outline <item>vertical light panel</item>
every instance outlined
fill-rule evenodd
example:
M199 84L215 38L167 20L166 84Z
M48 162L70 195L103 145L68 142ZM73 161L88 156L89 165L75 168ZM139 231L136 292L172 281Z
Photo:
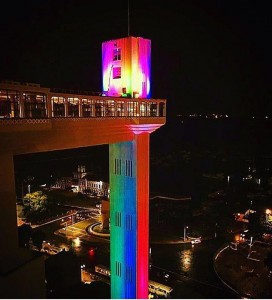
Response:
M111 287L111 298L122 299L136 298L136 238L137 234L136 205L136 199L135 148L135 141L110 144L109 149L110 175L110 243Z
M149 265L149 201L149 133L143 133L135 136L137 147L137 299L148 299L148 295Z
M128 299L143 298L148 299L148 279L149 227L149 131L137 126L132 131L136 130L133 141L111 144L109 147L110 177L110 213L111 281L111 298ZM151 72L151 41L138 37L127 37L102 43L102 58L103 90L106 95L118 97L151 98L150 78Z

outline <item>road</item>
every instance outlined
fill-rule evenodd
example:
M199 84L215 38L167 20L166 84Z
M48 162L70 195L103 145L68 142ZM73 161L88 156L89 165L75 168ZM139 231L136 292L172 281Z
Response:
M197 245L185 244L158 244L152 245L151 258L150 279L173 287L176 298L238 298L232 291L223 285L216 275L213 269L213 256L216 251L226 240L222 238L205 241ZM76 254L80 257L82 264L91 268L96 264L110 265L110 246L109 239L91 236L85 230L87 226L98 221L100 216L96 211L92 211L88 218L77 223L60 229L60 224L64 223L60 219L54 223L45 224L42 228L46 233L47 239L56 245L63 248L64 244L69 247L73 247ZM165 274L169 274L169 278L165 280ZM55 235L56 230L61 235ZM90 252L90 248L96 251Z

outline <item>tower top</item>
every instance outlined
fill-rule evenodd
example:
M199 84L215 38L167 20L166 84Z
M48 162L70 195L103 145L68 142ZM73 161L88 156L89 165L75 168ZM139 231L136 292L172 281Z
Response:
M127 36L123 38L113 39L102 43L102 55L103 93L109 96L119 97L146 98L150 98L151 96L150 82L151 78L151 40L140 37Z

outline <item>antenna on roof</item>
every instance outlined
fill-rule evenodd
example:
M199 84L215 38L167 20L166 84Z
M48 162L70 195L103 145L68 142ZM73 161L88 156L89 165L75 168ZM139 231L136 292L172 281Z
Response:
M128 1L128 37L130 34L130 25L129 27L130 23L129 25L130 21L129 8L129 0Z

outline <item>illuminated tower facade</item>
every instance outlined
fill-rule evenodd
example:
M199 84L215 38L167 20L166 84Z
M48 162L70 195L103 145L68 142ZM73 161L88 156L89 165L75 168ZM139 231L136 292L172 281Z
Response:
M131 125L130 129L133 134L133 140L109 145L110 179L110 235L111 285L111 298L148 298L148 278L149 228L149 136L156 126L147 124L143 125ZM102 46L103 89L106 96L123 97L130 103L129 108L133 109L134 105L133 98L150 98L150 77L151 41L138 37L128 37L104 42Z
M0 244L0 298L19 298L40 299L45 297L45 283L44 258L24 248L19 247L16 211L16 195L14 165L14 156L35 153L95 146L109 143L110 179L111 273L111 298L148 298L149 209L149 135L166 123L166 99L150 99L150 41L142 38L129 37L103 43L103 96L68 91L60 92L34 83L0 82L0 164L0 197L1 201L0 220L0 240L5 242ZM82 177L85 172L84 168L80 166L77 176Z
M151 72L150 68L151 60L151 41L140 37L130 37L122 38L105 42L102 44L103 86L104 95L120 97L120 96L136 98L150 98L150 79Z

